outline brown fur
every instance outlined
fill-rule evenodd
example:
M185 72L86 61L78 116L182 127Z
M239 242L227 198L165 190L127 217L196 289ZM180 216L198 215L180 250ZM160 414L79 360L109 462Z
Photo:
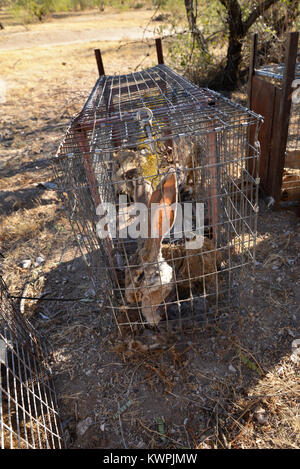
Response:
M143 307L149 307L161 304L167 296L175 287L175 281L179 288L188 289L192 285L207 286L205 287L214 286L216 281L216 274L220 267L222 260L221 253L215 249L213 241L205 237L204 242L202 247L198 249L186 250L184 243L175 245L165 244L162 245L162 253L163 257L173 269L174 273L174 279L172 284L161 287L157 286L155 291L151 289L151 296L143 295L141 290L137 284L134 289L130 276L131 269L131 275L135 275L137 268L131 267L127 267L125 278L126 298L128 302L132 304L143 301ZM135 262L139 262L139 255L135 255ZM148 256L148 262L155 261ZM142 264L140 271L145 268ZM145 254L150 252L145 249Z
M151 212L149 209L149 236L155 236L144 241L144 244L130 260L130 265L125 272L125 295L128 302L132 304L142 301L142 313L148 323L157 324L160 320L159 306L163 303L165 298L169 295L172 289L172 268L166 263L161 254L162 242L163 238L169 230L174 225L175 214L171 205L177 201L177 185L176 174L173 169L164 178L157 188L152 194L149 204L150 208L152 203L159 204L156 208L155 216L151 219ZM165 217L168 222L167 224L163 223Z
M152 194L149 203L149 209L152 203L158 204L153 220L149 211L149 226L153 232L147 234L155 237L144 240L144 244L130 260L130 264L125 271L125 294L127 301L131 304L141 303L142 314L149 323L158 324L161 318L160 307L173 290L175 283L179 281L179 287L188 288L191 284L200 283L206 290L206 285L216 280L216 273L221 261L219 252L215 250L214 244L209 238L204 238L204 244L201 249L186 250L185 244L172 246L162 244L163 239L174 224L176 214L171 206L177 201L178 192L181 176L173 167L168 172ZM199 158L199 148L193 144L189 152L185 147L181 149L183 153L180 162L186 167L194 167L196 158ZM174 156L175 164L180 155L176 153ZM167 225L163 221L168 221Z
M163 257L174 267L176 279L179 288L190 288L191 285L196 284L203 286L203 278L206 285L215 283L216 277L216 272L219 270L222 259L220 252L215 250L214 242L208 238L204 238L203 246L199 249L187 250L186 249L184 244L170 245L163 245L162 250Z

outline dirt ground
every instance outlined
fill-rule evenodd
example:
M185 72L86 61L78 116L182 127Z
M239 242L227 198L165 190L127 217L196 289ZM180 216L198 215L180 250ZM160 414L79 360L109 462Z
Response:
M154 12L153 10L147 10L125 11L121 13L108 10L105 14L98 11L94 11L90 13L62 13L54 15L45 23L39 23L28 26L14 25L7 26L2 32L0 38L0 46L1 50L9 50L22 49L36 47L46 47L59 46L67 44L72 44L96 42L131 40L153 37L153 32L157 25L155 22L149 22Z
M290 211L271 212L261 198L258 222L257 264L254 280L254 300L249 299L254 277L249 273L244 279L244 292L241 307L208 327L191 331L168 333L161 328L154 339L151 329L144 331L142 341L159 343L158 349L144 353L132 350L133 344L120 340L100 301L90 301L93 291L55 186L43 186L45 182L54 182L51 160L70 120L82 107L97 77L94 48L101 47L106 73L123 73L155 63L155 50L144 43L120 46L119 40L126 34L128 38L137 39L154 11L135 10L131 12L99 14L99 24L105 24L105 29L97 30L98 18L88 13L53 18L45 24L29 26L28 32L18 26L12 26L0 32L1 79L7 83L6 103L0 104L0 171L0 251L4 257L0 262L1 272L13 295L84 298L80 301L66 302L25 301L22 306L23 311L52 349L51 361L66 443L69 448L300 448L299 366L292 358L292 342L300 336L300 282L300 220ZM23 260L31 260L31 265L25 269ZM45 260L41 263L35 262L39 255Z

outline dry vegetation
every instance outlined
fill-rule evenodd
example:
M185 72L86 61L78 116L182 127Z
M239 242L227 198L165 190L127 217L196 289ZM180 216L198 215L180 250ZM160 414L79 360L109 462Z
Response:
M231 312L230 316L206 329L168 334L162 331L155 338L150 330L146 331L141 340L150 347L141 349L139 341L119 341L112 323L96 301L90 301L91 287L57 192L39 185L53 180L51 160L71 116L80 110L97 77L93 51L96 45L101 47L107 72L124 73L135 68L145 55L143 67L154 63L154 50L143 44L118 49L118 42L70 44L22 48L22 43L16 44L16 50L2 50L0 37L0 55L2 77L8 82L7 102L0 107L1 180L0 185L0 251L5 257L1 262L1 271L12 293L18 295L25 291L28 296L47 294L52 297L79 298L84 300L69 303L55 302L25 302L24 312L43 336L47 337L53 351L52 364L66 440L69 447L119 448L125 446L132 448L300 448L299 365L291 360L292 342L299 337L300 315L299 261L300 231L299 221L292 212L269 212L261 199L254 302L249 302L251 275L244 279L245 292L240 310ZM151 16L152 12L130 11L131 26L136 28ZM41 31L62 26L59 19L36 27ZM123 21L125 12L114 18L113 28ZM32 261L31 267L23 269L22 262L25 258ZM80 14L81 25L90 20L89 15ZM41 255L46 261L39 265L34 262Z

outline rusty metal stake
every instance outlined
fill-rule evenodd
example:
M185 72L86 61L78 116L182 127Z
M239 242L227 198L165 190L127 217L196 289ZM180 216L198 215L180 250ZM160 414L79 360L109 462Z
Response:
M103 64L101 52L99 49L95 49L95 55L98 69L99 75L100 76L106 75L105 74L104 68Z
M157 54L158 64L164 64L163 51L162 46L162 42L161 38L158 38L155 40L156 44L156 48Z

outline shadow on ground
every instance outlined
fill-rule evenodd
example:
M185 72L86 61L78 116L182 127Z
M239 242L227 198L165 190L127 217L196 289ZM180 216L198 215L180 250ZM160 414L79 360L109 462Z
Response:
M280 443L273 441L270 427L275 416L276 397L259 394L260 385L273 373L276 377L281 363L289 358L292 343L300 327L299 308L299 258L300 224L292 212L269 212L262 201L259 225L254 300L248 299L251 273L243 279L244 289L240 311L233 311L228 320L221 320L205 328L168 333L163 326L158 330L147 328L137 339L144 344L159 344L155 350L140 350L136 348L131 336L119 340L113 318L102 306L103 292L99 281L100 304L93 300L93 286L89 281L83 260L80 256L61 263L47 275L44 290L53 295L84 299L73 303L53 303L46 307L44 301L37 304L33 320L39 331L48 339L53 349L53 366L59 402L68 446L74 448L121 448L126 445L130 448L253 447L253 441L260 440L264 447L294 447L296 442L293 432ZM258 423L255 411L260 406L267 415L269 421L265 426ZM49 319L42 319L41 314L47 315Z

